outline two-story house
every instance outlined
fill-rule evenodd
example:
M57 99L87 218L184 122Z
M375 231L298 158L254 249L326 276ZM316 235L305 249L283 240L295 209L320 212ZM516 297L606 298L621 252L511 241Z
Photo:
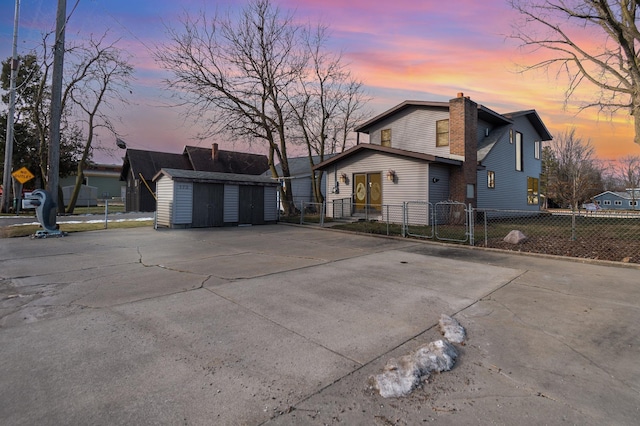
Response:
M448 102L406 101L375 117L358 127L355 132L369 134L369 143L362 143L315 166L327 173L327 201L351 199L354 213L366 211L373 214L379 213L383 204L397 205L407 201L424 201L434 203L449 200L462 202L480 208L511 209L534 211L539 209L539 178L541 171L542 143L553 138L535 110L531 110L500 114L460 94Z

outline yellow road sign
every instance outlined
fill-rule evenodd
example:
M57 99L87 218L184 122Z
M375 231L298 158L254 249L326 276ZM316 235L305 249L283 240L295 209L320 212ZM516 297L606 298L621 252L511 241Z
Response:
M26 167L22 167L22 168L12 173L12 176L22 184L23 184L32 179L35 177Z

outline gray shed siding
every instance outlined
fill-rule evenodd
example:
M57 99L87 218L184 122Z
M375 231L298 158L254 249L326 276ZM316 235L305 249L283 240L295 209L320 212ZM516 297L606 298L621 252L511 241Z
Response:
M157 201L157 224L160 226L170 227L172 222L173 212L173 204L174 182L169 178L163 175L157 182L156 188L158 200Z
M239 223L239 185L230 185L226 184L224 187L224 202L223 219L224 223Z
M278 199L277 195L278 191L277 187L268 186L270 187L264 187L264 218L265 222L274 222L278 220Z
M509 143L509 136L508 132L499 140L488 154L482 163L485 169L478 171L478 198L477 202L478 208L503 209L539 211L539 204L531 205L527 203L527 178L531 177L539 179L541 171L541 159L534 159L534 142L541 139L526 117L518 117L513 125L513 130L523 133L523 171L516 171L516 143ZM488 188L487 181L487 171L493 171L495 175L495 189Z
M157 182L156 186L157 206L157 226L173 227L175 225L187 225L191 224L192 218L193 194L193 185L189 182L175 182L170 178L166 176L162 176Z
M189 182L174 182L174 211L173 224L190 224L192 220L193 198L193 183Z
M381 145L381 130L391 128L391 147L400 149L428 154L448 158L450 153L448 146L442 147L435 147L436 133L436 121L450 118L448 110L435 108L426 109L409 108L386 120L373 127L370 132L370 143L378 145Z

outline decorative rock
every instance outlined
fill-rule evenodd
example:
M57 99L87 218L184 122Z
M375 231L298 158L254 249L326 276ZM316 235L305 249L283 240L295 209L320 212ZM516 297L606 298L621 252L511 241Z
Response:
M512 244L519 244L525 241L526 241L527 238L525 234L518 230L513 230L509 232L509 234L502 240L505 242Z

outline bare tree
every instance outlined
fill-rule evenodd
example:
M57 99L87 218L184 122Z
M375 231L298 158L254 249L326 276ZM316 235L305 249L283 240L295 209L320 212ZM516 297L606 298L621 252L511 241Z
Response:
M579 208L582 203L589 200L592 196L600 192L602 187L601 174L594 159L594 149L590 141L584 141L575 135L575 128L566 131L557 138L550 142L550 148L545 159L548 163L545 168L547 196L562 206L567 206L574 210Z
M528 51L544 51L550 55L524 69L552 69L568 78L569 83L565 93L565 98L567 102L583 84L589 84L596 87L595 97L583 105L581 109L593 107L612 113L626 108L633 117L635 132L634 142L640 145L640 59L637 54L640 41L640 32L636 24L638 17L638 3L634 0L509 0L512 7L522 15L524 21L515 23L512 37L518 39Z
M132 77L133 69L123 51L117 47L117 42L107 42L105 33L101 38L90 37L88 41L67 49L67 69L71 70L68 76L62 98L62 104L68 115L73 117L75 126L81 130L84 137L82 154L78 161L77 167L76 180L67 208L67 213L73 213L84 178L84 172L91 154L97 132L101 128L106 128L111 134L116 134L113 123L112 102L116 100L122 102L126 102L122 95L123 91L129 88L129 82Z
M640 196L640 191L638 190L640 187L640 156L634 155L628 155L621 158L617 161L618 166L617 171L618 178L624 183L624 189L631 190L631 200L633 205L635 205L637 200Z
M278 177L275 165L276 158L280 163L285 184L281 189L281 200L287 214L294 210L291 183L285 178L290 177L287 153L287 127L294 124L287 101L307 61L307 57L299 42L300 25L295 24L291 15L283 13L268 0L252 0L242 11L237 22L229 15L223 17L216 15L210 20L203 11L196 18L186 15L181 22L183 27L180 31L169 29L170 44L162 46L154 53L160 65L172 73L173 77L165 81L167 87L178 92L189 112L205 130L201 136L225 134L233 138L249 141L262 140L268 145L269 166L273 176Z
M289 99L292 111L298 123L293 140L299 140L306 146L310 167L325 160L325 155L338 153L344 151L348 143L348 138L359 120L363 119L363 109L367 99L363 91L363 84L352 76L341 55L328 52L325 45L328 39L326 26L320 25L305 31L305 46L309 54L309 62L304 73L300 75L298 89L293 98ZM320 203L324 201L321 184L322 180L322 172L311 173L313 193L315 201Z

